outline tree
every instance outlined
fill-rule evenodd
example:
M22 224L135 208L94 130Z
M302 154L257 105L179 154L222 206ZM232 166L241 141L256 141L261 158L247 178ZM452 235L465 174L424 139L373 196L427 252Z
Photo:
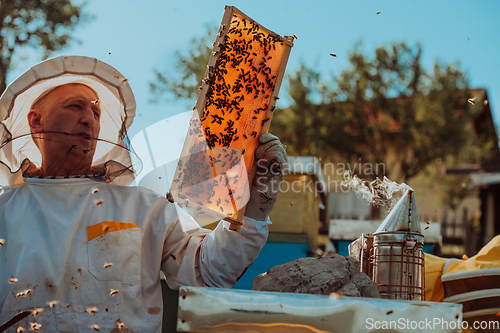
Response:
M13 61L18 54L19 50L25 47L31 47L39 49L43 52L43 58L46 59L52 52L63 48L68 45L71 38L71 34L77 25L91 17L87 14L83 13L84 4L80 5L74 4L72 0L9 0L0 2L0 20L1 24L0 31L0 92L4 91L6 87L6 81L8 72L15 64Z
M485 143L493 138L476 136L468 127L479 107L468 104L469 92L467 79L456 64L443 65L436 62L432 73L427 73L420 63L422 49L420 45L409 47L404 43L394 43L389 47L378 47L373 58L366 57L359 49L359 43L349 55L350 68L343 70L329 88L318 75L311 75L312 71L303 67L289 76L289 89L293 102L285 111L276 113L273 123L279 125L273 128L280 137L292 137L291 143L286 142L293 152L300 154L315 154L325 157L335 153L345 161L361 160L372 165L385 164L386 175L394 180L404 182L417 175L437 159L446 160L449 156L477 162L478 158L490 155L497 149L495 144ZM294 135L304 138L303 127L306 117L309 125L314 127L305 132L305 138L311 145L300 145L292 139ZM313 102L310 96L314 89L321 92L322 98L321 102ZM464 147L470 147L466 153ZM314 134L308 138L308 133ZM395 158L389 159L390 154Z
M405 182L420 173L436 160L459 159L464 162L477 162L479 158L490 155L498 149L496 141L492 143L492 136L475 135L468 127L480 107L468 103L469 93L468 80L457 64L441 64L437 62L429 74L421 65L422 48L418 44L410 48L404 42L378 47L371 58L360 51L361 44L357 44L349 56L350 68L344 70L331 82L325 82L317 71L302 64L299 69L286 76L287 88L292 101L291 105L283 110L275 109L270 131L279 136L286 145L289 155L312 155L324 158L336 158L346 162L359 161L373 165L387 165L374 176L387 176L396 181ZM176 99L196 99L199 86L204 75L212 47L211 43L215 38L216 28L207 27L205 35L191 39L187 55L176 51L176 75L163 75L156 69L156 80L150 84L154 102L159 102L161 97L167 94Z
M204 77L206 69L212 50L212 44L215 39L218 27L206 25L205 35L198 37L194 37L189 43L188 55L184 55L180 51L176 51L175 56L176 59L175 64L176 74L164 74L157 69L154 69L156 80L150 83L150 89L153 96L150 101L156 104L168 99L161 99L166 95L173 95L174 100L182 99L194 101L197 98L201 82Z

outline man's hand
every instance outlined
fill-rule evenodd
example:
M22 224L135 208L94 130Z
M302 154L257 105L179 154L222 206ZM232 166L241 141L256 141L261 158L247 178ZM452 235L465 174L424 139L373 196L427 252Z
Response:
M257 170L250 193L250 198L245 211L245 216L252 218L259 221L263 221L267 219L270 213L273 208L279 194L284 177L284 168L287 164L287 156L284 145L280 141L278 137L268 133L264 133L259 138L259 146L255 152L255 156L257 163Z

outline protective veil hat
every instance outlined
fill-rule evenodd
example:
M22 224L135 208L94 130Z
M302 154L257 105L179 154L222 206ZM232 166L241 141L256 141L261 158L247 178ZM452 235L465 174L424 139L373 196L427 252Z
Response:
M22 173L33 167L40 168L41 164L41 153L32 138L27 116L34 102L54 89L65 84L76 83L88 86L97 94L101 109L100 131L92 163L92 170L100 170L98 177L115 184L128 185L134 180L135 172L132 163L133 154L126 133L134 118L136 105L132 91L125 77L119 72L108 64L94 58L81 56L60 56L40 63L32 67L8 86L0 98L0 171L0 185L14 185L23 183ZM134 158L134 165L138 165L138 160Z

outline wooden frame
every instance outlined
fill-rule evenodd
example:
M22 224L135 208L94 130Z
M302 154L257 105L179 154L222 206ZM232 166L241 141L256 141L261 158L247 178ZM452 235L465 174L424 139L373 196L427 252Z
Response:
M293 46L293 37L282 37L254 21L235 7L226 6L225 11L200 89L198 99L194 108L198 112L201 128L205 135L215 176L221 176L217 172L215 157L212 151L215 147L221 147L233 148L230 144L235 141L242 135L238 147L246 147L251 146L252 150L241 149L243 160L246 164L248 182L246 186L251 186L256 172L256 164L254 160L254 150L258 145L258 136L268 131L283 78L291 47ZM230 188L228 187L232 205L238 212L223 219L231 223L230 230L239 231L247 204L241 208L237 205ZM234 122L236 131L232 132L229 140L224 137L223 144L220 143L224 134L219 131L223 122L233 120L236 112L238 116ZM196 144L198 138L188 136L183 148L183 155L188 156L189 148ZM206 125L209 117L213 117L212 125L216 119L219 125L214 124L215 130L213 134L219 141L207 137L207 128L210 134L210 127ZM270 54L278 55L280 58L273 58ZM217 110L222 110L222 114L216 115ZM247 120L251 117L256 120L251 122ZM206 211L204 206L198 209ZM243 52L247 55L244 60ZM244 124L243 128L237 125ZM245 74L244 67L248 70ZM237 29L241 24L242 28ZM258 115L253 115L252 111ZM243 120L238 120L243 116ZM252 132L247 129L251 128Z

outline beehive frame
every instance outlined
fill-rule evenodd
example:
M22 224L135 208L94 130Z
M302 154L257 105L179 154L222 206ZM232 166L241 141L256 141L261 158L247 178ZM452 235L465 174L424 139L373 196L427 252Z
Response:
M254 152L258 145L258 137L263 133L268 132L288 58L293 42L293 37L282 37L260 25L236 8L227 5L213 48L195 108L197 113L200 130L195 127L194 131L203 132L210 154L209 159L215 175L221 174L227 162L216 158L231 155L230 165L237 164L239 155L234 153L239 150L246 167L246 184L241 183L235 186L250 186L255 175L256 167L254 160ZM183 149L185 156L191 154L190 166L199 161L199 157L193 157L200 151L192 148L197 145L196 136L188 136ZM224 218L231 222L231 230L239 230L246 206L241 206L236 213L230 214ZM224 200L235 208L240 207L236 202L242 197L234 198L232 190L228 187L230 198ZM174 180L181 183L184 177L188 177L184 167L180 167ZM186 195L180 193L179 200L185 200ZM225 180L221 178L217 183L228 182L227 175ZM221 213L225 213L221 205ZM197 207L202 210L207 207ZM216 206L220 205L219 199Z

